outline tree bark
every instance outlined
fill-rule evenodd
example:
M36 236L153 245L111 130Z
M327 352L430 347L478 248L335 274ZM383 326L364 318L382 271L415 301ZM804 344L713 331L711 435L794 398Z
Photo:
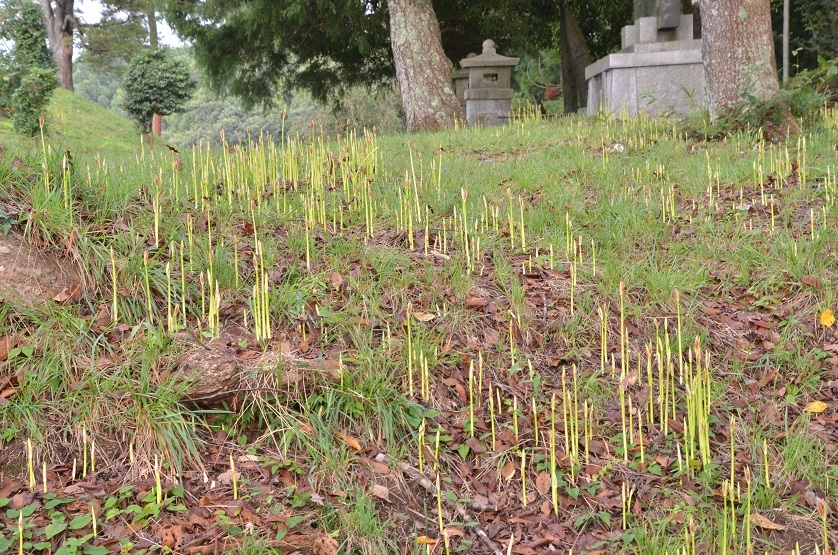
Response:
M57 78L62 88L70 91L74 90L72 73L73 63L73 35L76 24L74 13L74 0L39 0L44 20L48 33L48 40L52 54L57 66Z
M575 113L581 108L587 106L587 88L585 74L585 69L591 62L585 38L575 18L567 7L566 3L562 1L561 6L560 32L561 65L564 109L564 113Z
M162 135L162 125L163 119L161 115L156 113L152 115L151 130L152 134L158 136L158 137Z
M147 13L147 19L149 35L149 40L150 46L153 51L157 51L159 48L159 39L155 7L153 4L149 6ZM154 113L152 117L151 128L152 135L161 136L162 132L162 115Z
M147 20L149 35L150 46L152 50L157 51L159 48L159 44L157 20L156 15L155 8L152 4L148 9L147 14Z
M440 27L430 0L389 0L390 34L396 74L407 124L408 132L452 127L457 118L463 119L463 115L454 91L451 77L452 65L442 49Z
M762 99L767 99L774 95L779 87L773 43L769 0L699 0L702 23L702 48L711 117L716 118L729 108L741 100L744 93Z

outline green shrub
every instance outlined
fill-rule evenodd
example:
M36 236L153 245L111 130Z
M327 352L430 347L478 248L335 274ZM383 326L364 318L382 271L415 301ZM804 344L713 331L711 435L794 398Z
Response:
M58 83L53 69L34 67L22 74L17 87L12 93L11 97L12 103L12 124L17 131L31 136L37 134L40 127L39 122L41 115Z
M166 115L183 111L186 103L191 97L195 88L195 82L190 76L188 67L177 59L167 50L142 52L132 60L124 76L125 99L123 107L129 115L138 125L143 132L149 132L153 114Z
M747 131L756 132L760 129L769 140L779 140L787 134L789 128L797 128L799 123L808 124L818 117L821 107L835 102L838 97L838 59L826 60L820 58L820 67L800 73L781 86L778 92L770 98L762 99L744 90L740 101L715 120L711 121L706 112L698 117L688 119L684 122L688 132L694 135L710 138L722 138L736 132ZM789 121L790 115L796 121Z
M47 34L41 18L40 8L33 2L20 1L7 4L0 19L0 33L12 41L11 53L0 56L0 111L11 116L15 131L33 136L39 129L39 119L48 103L52 93L58 85L55 75L55 66L46 45Z

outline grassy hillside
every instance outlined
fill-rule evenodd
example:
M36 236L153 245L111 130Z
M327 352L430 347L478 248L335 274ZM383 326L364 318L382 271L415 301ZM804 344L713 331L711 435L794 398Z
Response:
M183 158L92 149L83 131L64 130L81 146L73 171L62 172L60 156L47 161L46 175L8 168L31 241L76 263L84 277L45 307L0 302L0 307L0 461L0 552L140 553L473 554L702 554L833 553L838 539L838 325L838 172L834 147L838 111L824 107L820 121L799 138L776 143L748 133L708 142L658 119L569 118L516 120L504 127L382 137L358 133L331 140L312 133L298 141L183 153Z
M71 150L73 154L103 152L118 154L132 153L140 150L140 134L133 122L118 114L103 108L79 95L59 88L53 95L45 119L49 142L56 151ZM0 142L8 146L13 145L17 148L40 150L40 138L31 139L17 135L13 130L10 120L0 118ZM157 141L156 150L164 147L163 141Z

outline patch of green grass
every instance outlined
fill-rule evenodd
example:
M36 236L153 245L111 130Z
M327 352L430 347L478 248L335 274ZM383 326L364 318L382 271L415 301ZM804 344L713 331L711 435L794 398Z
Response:
M370 474L367 459L379 452L419 468L453 499L471 499L480 488L501 500L511 517L524 510L522 487L542 517L579 524L571 532L589 550L607 534L623 553L693 552L693 544L743 550L743 532L724 546L719 533L727 518L719 492L730 475L728 419L736 417L734 470L736 526L746 522L745 475L759 476L762 465L754 438L766 439L775 462L771 487L755 479L750 497L755 509L804 509L800 498L786 493L794 480L804 480L837 501L829 452L801 410L814 398L828 398L822 384L830 366L831 331L815 319L838 298L835 275L838 214L831 128L835 111L807 131L807 160L830 171L810 169L806 184L795 182L791 164L803 152L793 144L766 144L744 133L722 142L697 142L678 136L668 121L567 118L560 121L516 121L503 128L473 128L407 137L350 135L337 141L316 136L280 145L260 141L221 150L183 152L182 167L167 153L143 151L115 123L102 130L105 151L94 150L75 118L87 108L62 92L52 117L45 173L13 172L13 195L23 210L16 227L32 241L77 263L85 282L81 298L32 309L5 308L1 331L32 347L0 363L0 376L24 376L0 408L0 438L36 440L40 459L58 463L79 455L79 430L114 444L109 463L135 452L135 475L149 475L156 454L172 474L197 467L207 450L277 461L269 483L280 484L289 508L313 516L312 526L338 535L343 553L416 552L415 530L375 499L373 479L402 489L432 509L409 513L429 531L462 524L454 511L437 516L434 495L402 481L398 467ZM237 357L243 380L218 407L200 408L182 399L187 384L171 373L182 350L218 337L213 344ZM33 169L44 159L39 142L10 142ZM271 336L254 337L257 307L266 302ZM270 549L277 542L261 535L241 549ZM760 410L775 403L780 418L762 423ZM72 172L62 165L66 147L76 153ZM550 472L563 479L553 506ZM469 549L468 539L453 535L454 548ZM590 444L590 468L578 456ZM313 509L313 493L329 500ZM708 452L696 453L706 434ZM606 338L604 372L599 356Z
M141 147L141 136L133 122L122 116L99 106L78 94L59 88L54 92L47 110L45 122L49 143L54 150L60 152L70 150L74 155L87 154L94 158L97 153L122 156L140 152L144 148L149 151L148 143ZM15 134L8 120L0 119L0 142L7 146L40 149L40 137L26 138ZM158 138L155 142L154 151L162 155L166 153L165 142Z

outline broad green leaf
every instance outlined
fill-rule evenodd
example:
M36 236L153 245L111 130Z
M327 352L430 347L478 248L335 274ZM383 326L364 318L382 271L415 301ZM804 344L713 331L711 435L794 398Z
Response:
M59 521L58 522L54 522L46 526L45 531L45 536L48 540L67 529L67 523Z
M58 506L64 504L68 504L74 500L71 498L53 498L44 505L46 510L50 510Z
M285 525L288 529L291 529L297 526L304 518L303 516L292 516L286 520Z
M76 530L84 528L91 524L91 515L86 513L77 516L72 519L68 525L70 530Z

